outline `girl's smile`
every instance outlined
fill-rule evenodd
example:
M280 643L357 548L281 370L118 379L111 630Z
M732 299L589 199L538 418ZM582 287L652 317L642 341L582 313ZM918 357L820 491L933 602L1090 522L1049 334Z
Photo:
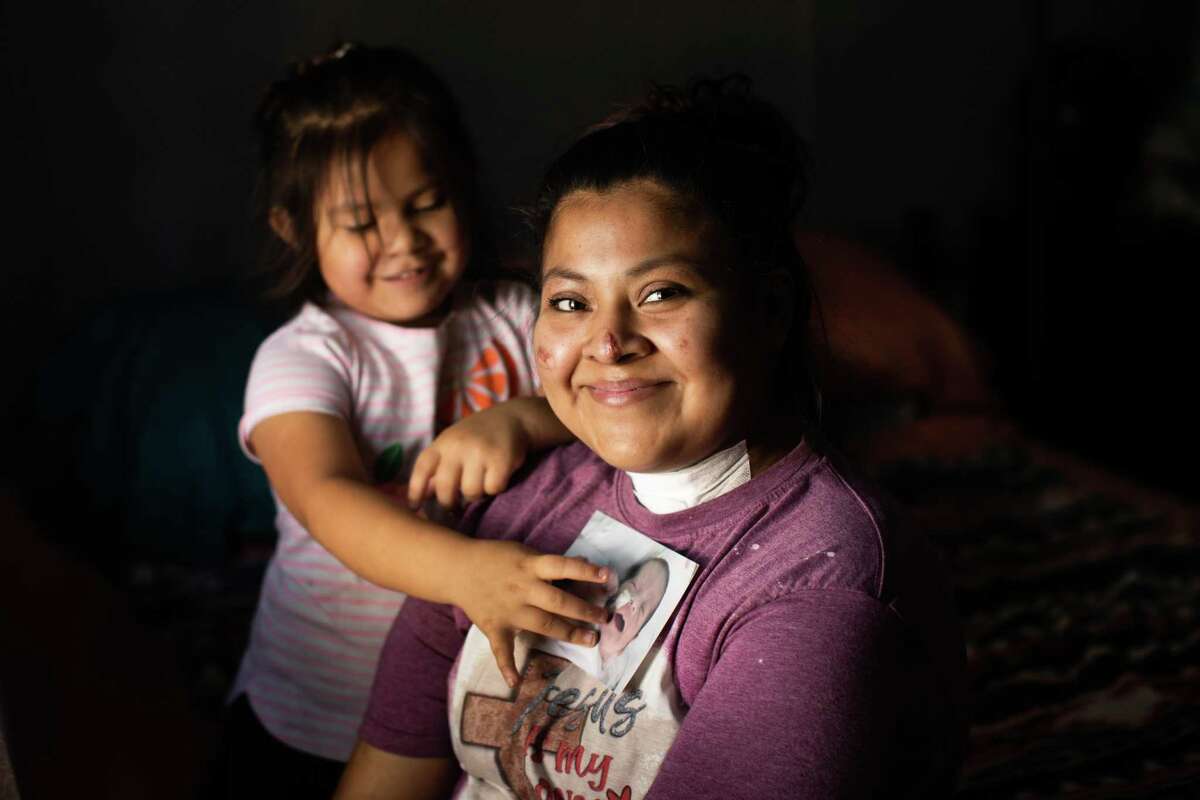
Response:
M544 391L556 414L572 432L610 464L629 471L653 472L690 465L746 434L759 384L762 359L738 349L738 342L755 342L756 321L730 281L722 260L726 252L713 228L681 210L678 198L656 184L640 180L603 192L579 191L567 196L557 209L544 246L542 309L534 333Z
M380 141L365 160L364 181L358 180L356 160L335 164L317 203L317 252L320 272L333 296L350 307L373 318L404 325L436 324L449 294L465 270L468 247L454 207L443 186L427 169L417 144L407 135L397 133Z

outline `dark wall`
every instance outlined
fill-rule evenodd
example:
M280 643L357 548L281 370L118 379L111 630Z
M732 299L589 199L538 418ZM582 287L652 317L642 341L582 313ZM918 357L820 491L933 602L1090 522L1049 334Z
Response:
M254 155L248 124L259 92L290 62L344 39L405 45L437 66L458 94L485 159L488 184L502 205L524 197L554 148L617 101L637 96L650 77L675 81L699 70L742 69L760 77L761 85L801 123L811 102L811 20L802 3L760 2L752 14L736 13L724 5L676 2L610 7L543 2L508 4L358 2L309 4L301 15L292 4L246 3L95 4L78 10L69 27L60 27L54 10L29 4L8 8L13 84L29 186L56 211L53 228L66 233L88 262L63 252L43 253L39 281L52 284L64 298L105 295L115 288L173 286L238 272L248 262L246 221Z
M811 11L806 4L778 0L756 3L752 11L722 3L662 2L639 4L392 2L362 0L305 4L218 2L81 3L68 12L42 4L5 4L6 109L22 201L9 229L21 232L18 252L3 270L7 330L37 329L40 349L85 310L127 292L233 281L246 273L254 258L255 233L249 223L254 154L249 125L256 99L287 63L346 39L405 45L435 65L456 91L477 138L497 209L525 198L553 150L615 103L639 95L650 78L676 82L697 71L739 68L751 74L802 126L809 123L812 89Z
M91 309L131 292L239 282L254 259L255 234L248 220L254 156L248 123L257 96L285 63L343 39L402 44L434 63L457 92L479 143L497 209L526 198L548 156L584 124L643 89L648 78L676 81L699 71L745 69L812 141L815 181L806 223L850 235L881 250L965 322L995 356L999 387L1018 413L1042 434L1103 457L1116 419L1122 427L1116 462L1144 464L1160 450L1184 447L1165 438L1196 398L1171 382L1187 331L1163 321L1180 307L1182 271L1164 266L1169 250L1196 238L1129 223L1145 140L1189 74L1197 43L1195 2L1148 4L1085 1L903 4L900 0L616 3L384 2L257 2L79 3L73 7L5 3L5 108L18 210L10 213L3 283L4 333L23 344L10 358L15 375L29 377L60 335Z

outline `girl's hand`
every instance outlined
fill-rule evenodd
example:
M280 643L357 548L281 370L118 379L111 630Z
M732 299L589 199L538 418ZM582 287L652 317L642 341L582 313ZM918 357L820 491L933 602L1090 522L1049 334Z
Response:
M432 494L444 508L454 508L461 500L472 501L504 491L512 475L524 462L529 452L568 442L572 437L553 415L544 399L526 397L511 400L468 416L445 430L418 456L410 476L408 499L411 508L416 509Z
M587 647L596 645L597 631L571 624L570 619L601 625L608 619L605 610L553 585L550 581L569 580L602 584L609 583L612 569L595 566L580 558L543 554L519 543L489 540L469 540L455 602L487 637L501 674L511 688L519 682L513 655L513 637L516 630L524 630Z

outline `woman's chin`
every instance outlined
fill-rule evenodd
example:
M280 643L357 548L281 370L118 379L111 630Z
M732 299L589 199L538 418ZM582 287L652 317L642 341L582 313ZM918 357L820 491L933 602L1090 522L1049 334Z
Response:
M612 467L626 472L645 473L665 472L680 469L701 460L721 448L722 438L711 431L685 430L665 430L665 425L588 425L585 420L583 424L566 426L600 458Z
M591 448L601 459L614 468L627 472L658 472L670 470L670 466L663 467L664 460L659 453L649 452L645 444L634 441L615 443L611 441L592 444Z
M685 440L678 443L655 443L647 437L616 438L612 437L596 437L595 440L582 439L607 464L626 473L669 473L673 470L681 469L704 459L722 448L718 440L710 446L699 446L700 442L695 439Z

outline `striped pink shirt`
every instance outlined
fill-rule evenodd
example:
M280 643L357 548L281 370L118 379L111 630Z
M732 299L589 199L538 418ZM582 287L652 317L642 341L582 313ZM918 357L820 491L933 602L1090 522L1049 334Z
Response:
M250 458L249 434L261 420L285 412L310 411L345 418L354 433L365 463L381 490L403 494L414 459L441 429L469 413L535 390L535 375L529 346L536 305L534 293L519 284L501 283L489 288L465 286L457 292L452 312L435 328L405 328L374 320L335 302L324 308L309 304L261 345L250 370L239 437ZM276 497L278 544L267 570L249 643L231 696L246 692L257 715L272 734L294 748L328 758L346 761L355 743L382 643L405 596L374 585L352 573L309 534Z

